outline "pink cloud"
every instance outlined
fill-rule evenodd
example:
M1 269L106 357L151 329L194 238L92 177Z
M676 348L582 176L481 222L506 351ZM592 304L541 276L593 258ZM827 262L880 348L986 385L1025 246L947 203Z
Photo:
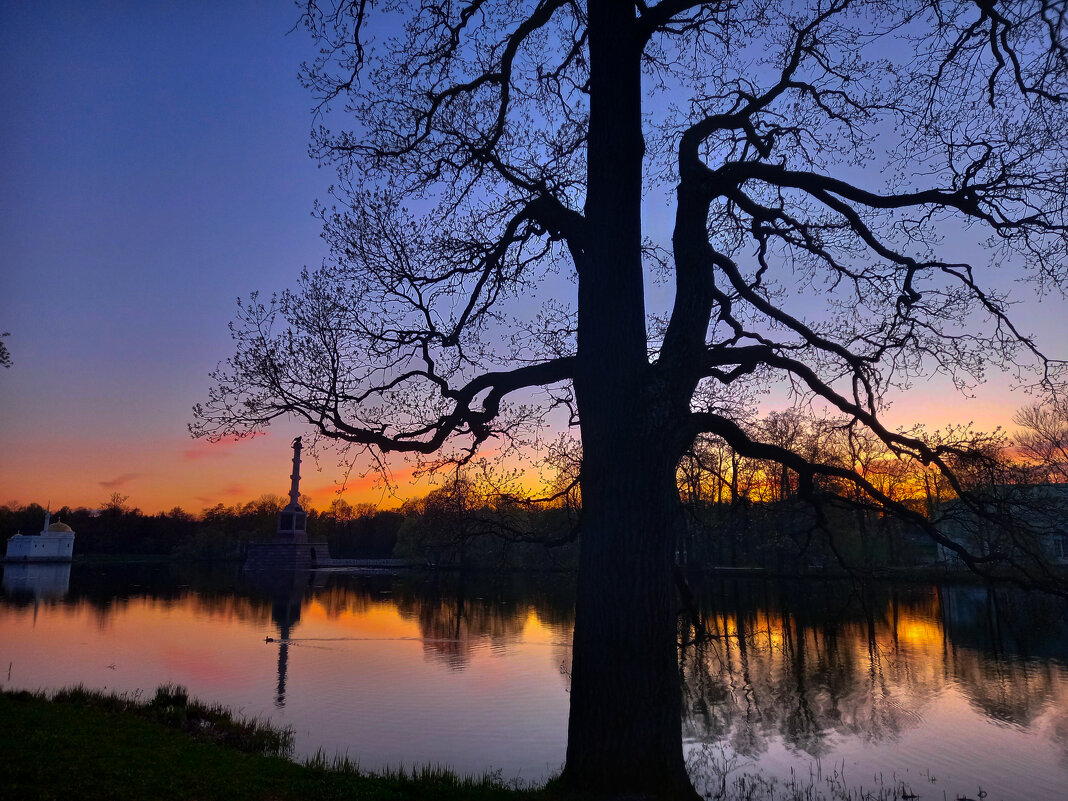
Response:
M312 498L317 500L332 499L338 495L338 491L340 487L338 484L330 484L325 486L302 488L302 494L305 494Z
M107 489L116 489L140 477L143 474L137 473L124 473L110 480L102 481L98 482L99 485Z
M306 486L302 488L302 494L306 494L315 501L328 503L340 497L350 502L373 501L381 497L393 497L391 493L383 493L384 488L381 476L373 470L362 476L352 475L343 483L334 483L312 487ZM397 496L403 498L411 496L410 485L415 476L417 467L406 464L390 470L390 480L394 485Z

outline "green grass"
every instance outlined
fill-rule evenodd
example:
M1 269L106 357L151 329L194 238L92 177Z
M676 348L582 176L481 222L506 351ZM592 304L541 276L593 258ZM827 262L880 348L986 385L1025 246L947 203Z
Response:
M261 722L238 719L219 707L209 707L189 699L183 688L164 686L150 699L102 694L78 688L60 691L50 698L40 693L1 692L0 702L0 797L30 801L78 799L109 801L172 799L275 801L333 799L377 801L456 799L521 801L546 798L544 794L507 787L496 778L466 779L432 767L413 773L394 771L381 775L366 774L351 762L316 759L302 766L285 758L291 749L292 734Z
M237 717L222 707L206 705L191 698L181 686L163 685L149 698L101 693L77 687L50 694L0 691L0 799L24 801L162 801L170 799L204 801L431 801L577 801L550 786L542 789L508 785L495 775L469 779L437 767L368 773L346 758L329 759L321 753L302 764L291 761L292 732L261 721ZM744 771L712 746L692 754L690 769L696 783L710 801L895 801L912 796L908 786L894 778L876 781L874 790L852 786L839 774L781 781Z

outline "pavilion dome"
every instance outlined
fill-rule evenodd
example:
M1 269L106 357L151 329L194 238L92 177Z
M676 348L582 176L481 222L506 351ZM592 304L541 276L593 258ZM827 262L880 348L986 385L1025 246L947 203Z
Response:
M73 533L73 529L67 524L60 522L56 522L48 526L47 531L50 532Z

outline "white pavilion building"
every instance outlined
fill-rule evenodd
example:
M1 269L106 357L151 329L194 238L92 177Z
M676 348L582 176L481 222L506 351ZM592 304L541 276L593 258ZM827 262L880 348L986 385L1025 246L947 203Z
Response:
M8 539L5 558L6 562L68 562L72 560L73 543L75 535L70 526L59 521L51 523L50 510L46 515L43 529L39 534L25 535L18 533Z

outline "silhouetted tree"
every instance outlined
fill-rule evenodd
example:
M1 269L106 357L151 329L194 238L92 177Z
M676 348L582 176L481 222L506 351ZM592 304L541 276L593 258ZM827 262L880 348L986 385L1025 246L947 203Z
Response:
M110 514L121 515L130 512L132 509L129 504L129 496L116 491L110 495L108 499L102 502L100 506L100 510L101 514Z
M492 510L486 508L485 500L472 479L457 469L442 486L414 504L408 504L404 510L408 518L400 534L408 554L417 558L424 558L431 563L464 563L464 549L469 540L479 536L493 533Z
M394 556L394 549L397 543L397 533L405 518L399 512L377 511L368 504L359 504L370 508L358 516L346 516L343 507L341 518L332 514L324 515L324 530L332 556L346 558L388 558Z
M1041 481L1068 482L1068 399L1062 397L1034 404L1018 411L1012 420L1023 430L1017 434L1015 441L1021 455L1035 465Z
M802 455L739 424L714 400L727 387L777 379L867 428L897 455L931 465L954 483L948 459L962 448L887 429L880 419L883 392L931 369L966 384L994 363L1033 360L1051 377L1052 365L1007 316L1005 299L944 240L988 233L999 269L1059 287L1065 278L1065 81L1068 65L1061 5L1050 2L851 0L611 2L607 0L416 1L376 5L372 0L307 1L302 19L321 46L304 79L320 100L313 152L339 169L334 208L320 209L332 256L320 270L304 273L298 292L242 304L234 325L235 351L197 415L197 434L245 433L285 414L303 420L322 435L370 452L467 458L489 439L522 444L539 418L532 402L568 409L582 436L581 539L567 762L560 782L592 792L692 796L682 756L674 560L682 516L675 473L681 457L700 434L713 434L745 458L778 463L799 499L814 499L821 476L858 486L866 499L925 526L927 520L850 468ZM652 272L675 284L675 305L665 311L646 306L645 282ZM990 567L930 526L930 534L980 571ZM661 203L675 212L669 244L658 223Z

